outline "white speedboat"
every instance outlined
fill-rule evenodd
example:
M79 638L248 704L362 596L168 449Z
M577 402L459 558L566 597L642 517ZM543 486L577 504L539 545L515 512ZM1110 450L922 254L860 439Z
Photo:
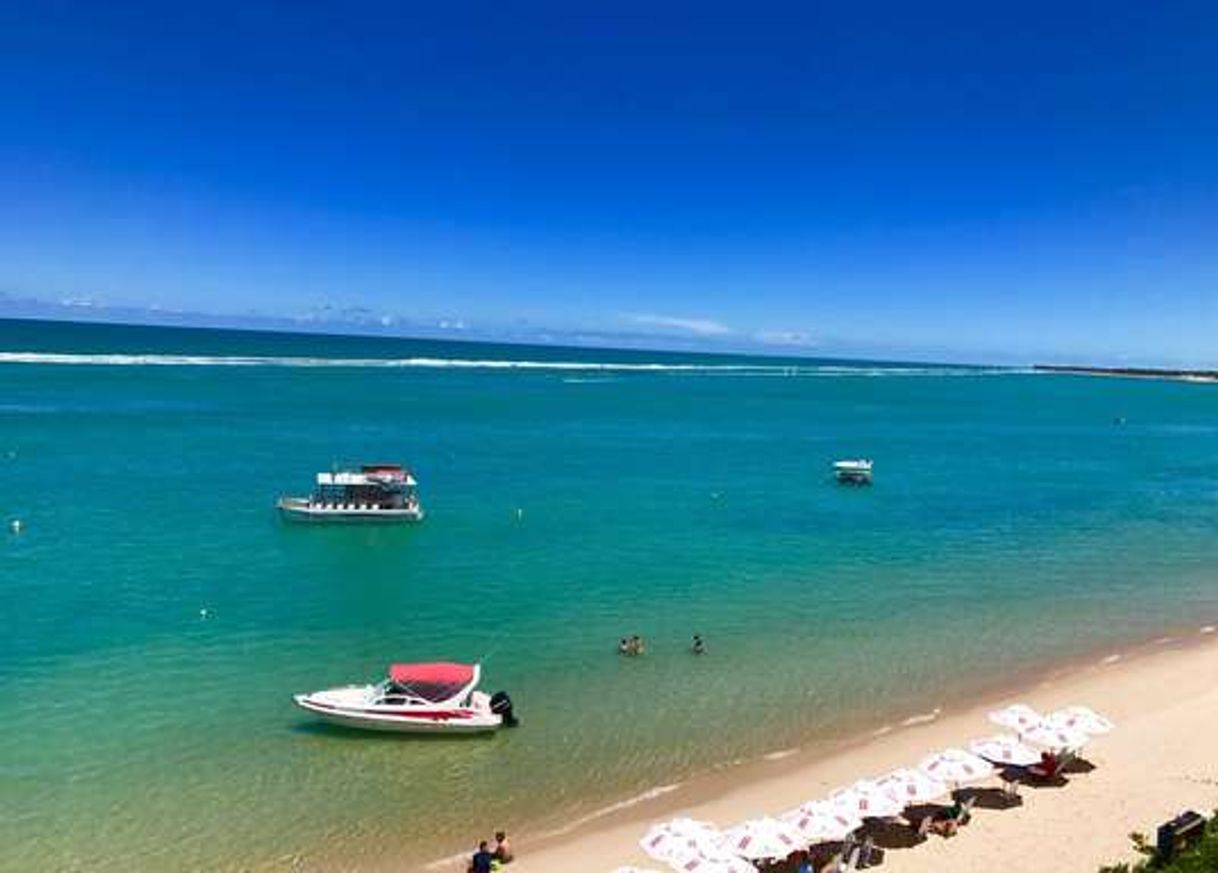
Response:
M315 491L310 497L281 497L276 504L285 517L298 520L319 521L420 521L425 517L417 495L417 482L409 471L396 464L363 465L359 470L343 470L317 474Z
M477 690L481 670L478 664L441 663L391 664L386 679L374 685L348 686L293 696L295 704L326 721L348 727L380 731L457 734L487 732L516 723L510 698L502 691L493 695Z
M848 460L838 460L833 463L833 469L836 479L841 482L856 484L869 484L872 480L873 461L866 459L850 459Z

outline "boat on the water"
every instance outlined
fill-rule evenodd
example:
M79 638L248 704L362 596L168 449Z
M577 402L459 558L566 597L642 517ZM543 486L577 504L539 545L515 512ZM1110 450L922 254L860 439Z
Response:
M870 484L872 480L873 462L869 459L849 459L834 461L833 468L835 478L840 482L852 484Z
M409 471L397 464L367 464L356 470L336 470L317 474L315 491L310 497L281 497L276 503L286 518L314 521L395 521L410 522L421 521L424 515L417 493L417 481Z
M441 663L400 663L389 666L387 678L377 684L348 686L293 696L296 705L328 722L348 727L378 731L457 734L486 732L517 724L510 697L503 691L490 695L477 689L481 672L480 664Z

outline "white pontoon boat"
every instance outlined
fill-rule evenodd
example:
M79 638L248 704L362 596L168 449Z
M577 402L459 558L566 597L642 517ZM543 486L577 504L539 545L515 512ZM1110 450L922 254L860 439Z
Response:
M480 665L450 663L391 664L386 680L374 685L348 686L293 696L296 705L329 722L353 728L394 732L447 733L472 733L492 731L515 723L511 700L504 691L491 695L476 689L480 678Z
M286 517L299 520L324 521L421 521L424 516L417 494L417 482L409 471L396 464L363 465L359 470L343 470L317 474L315 492L309 497L281 497L276 504Z
M834 474L838 481L845 483L858 484L869 484L872 480L872 474L873 462L868 459L852 459L848 460L838 460L833 463Z

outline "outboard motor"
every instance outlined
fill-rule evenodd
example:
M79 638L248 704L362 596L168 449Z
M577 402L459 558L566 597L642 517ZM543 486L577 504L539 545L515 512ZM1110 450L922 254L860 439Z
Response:
M510 727L514 727L518 725L518 721L515 716L512 702L510 696L504 691L498 691L491 696L490 701L490 708L492 712L501 716L504 726Z

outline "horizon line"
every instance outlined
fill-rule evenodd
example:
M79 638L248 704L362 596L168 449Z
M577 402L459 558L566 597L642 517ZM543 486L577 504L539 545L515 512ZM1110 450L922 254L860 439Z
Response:
M713 357L842 362L854 364L912 364L921 366L1008 367L1015 368L1032 364L988 364L975 361L920 358L891 358L854 356L847 354L809 354L807 349L784 353L762 346L755 349L708 349L693 342L681 347L679 339L669 345L664 344L665 337L650 338L644 335L616 334L624 340L636 335L639 341L636 345L613 345L614 332L586 331L592 341L580 343L578 334L563 337L565 341L548 339L546 335L560 331L542 331L542 335L531 338L495 336L492 331L479 335L453 336L436 329L407 333L372 324L350 323L318 323L316 330L307 323L281 316L242 316L195 313L150 313L143 319L137 311L127 318L113 307L90 309L103 317L85 319L56 316L52 313L30 314L0 314L0 322L22 322L159 329L202 332L211 331L308 337L373 338L390 340L443 342L464 345L500 345L558 350L697 355ZM195 319L201 323L166 322L157 315ZM228 323L254 320L254 324Z

